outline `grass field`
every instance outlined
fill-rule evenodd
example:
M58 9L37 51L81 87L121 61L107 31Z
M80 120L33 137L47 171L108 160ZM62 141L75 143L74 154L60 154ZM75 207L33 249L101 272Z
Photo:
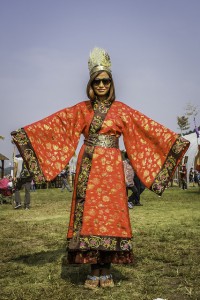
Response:
M134 238L134 245L135 265L112 265L112 271L116 287L110 290L104 290L100 288L95 291L84 290L83 285L85 278L89 271L89 266L73 266L65 265L65 239L70 211L71 193L67 192L61 193L60 189L39 190L31 194L31 207L30 211L20 210L14 210L10 204L4 204L0 206L0 218L1 230L0 251L1 255L0 272L0 300L46 300L113 299L152 300L158 298L170 300L200 299L200 194L197 187L192 187L184 191L175 186L165 191L164 195L160 198L147 190L142 194L141 201L144 205L143 207L136 207L130 211L131 220Z

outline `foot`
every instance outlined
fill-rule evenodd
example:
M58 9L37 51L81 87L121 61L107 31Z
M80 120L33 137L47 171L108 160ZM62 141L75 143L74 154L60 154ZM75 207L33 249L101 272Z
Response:
M96 289L99 285L99 278L98 276L94 276L88 275L84 285L85 288L90 289Z
M136 203L135 206L142 206L144 205L140 203Z
M131 209L133 208L133 203L132 202L128 202L128 206L130 210Z
M17 204L15 207L15 209L17 209L21 207L21 204Z
M112 278L112 277L111 273L110 275L104 275L100 276L100 286L103 288L110 288L114 287L114 282Z

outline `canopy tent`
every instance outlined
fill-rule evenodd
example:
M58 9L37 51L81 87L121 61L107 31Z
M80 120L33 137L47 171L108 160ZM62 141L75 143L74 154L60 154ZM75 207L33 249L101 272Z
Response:
M194 169L194 170L199 168L198 164L197 155L199 155L200 142L198 141L196 131L195 133L187 134L189 135L184 135L184 138L190 141L190 146L185 154L183 161L187 161L187 164L186 162L188 172L188 174L191 167Z
M1 172L0 177L3 178L4 176L4 161L6 160L10 160L2 154L0 153L1 167L0 166Z

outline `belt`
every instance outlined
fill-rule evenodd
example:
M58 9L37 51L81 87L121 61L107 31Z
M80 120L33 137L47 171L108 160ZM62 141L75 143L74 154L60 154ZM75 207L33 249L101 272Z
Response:
M113 135L95 134L91 134L84 140L84 144L88 146L98 146L108 148L119 148L119 138Z

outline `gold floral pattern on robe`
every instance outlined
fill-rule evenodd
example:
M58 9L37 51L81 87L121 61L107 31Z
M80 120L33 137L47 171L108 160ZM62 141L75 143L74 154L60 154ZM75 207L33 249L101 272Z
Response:
M13 135L14 141L29 166L31 159L35 158L42 173L47 180L52 180L66 166L76 149L81 133L87 140L91 123L94 117L95 127L91 127L91 132L96 133L96 125L100 129L99 134L119 136L123 134L124 144L133 168L144 185L160 196L189 146L189 142L172 131L119 101L113 102L102 124L101 119L94 115L95 106L93 107L90 101L84 101L72 107L64 109L44 119L23 128L25 134L21 137L15 133ZM98 146L94 147L83 145L79 154L71 210L69 227L67 237L71 240L77 224L74 224L76 208L77 183L85 150L91 151L92 158L90 172L84 192L85 196L81 222L81 227L79 243L79 248L93 250L94 245L98 244L102 247L113 250L115 237L124 253L131 247L127 245L127 240L132 238L130 222L128 210L123 167L120 150L116 148L106 148ZM86 259L83 255L74 259L80 261L94 261L89 253ZM104 106L100 109L104 112ZM126 259L130 262L130 257ZM116 257L112 259L116 261Z

